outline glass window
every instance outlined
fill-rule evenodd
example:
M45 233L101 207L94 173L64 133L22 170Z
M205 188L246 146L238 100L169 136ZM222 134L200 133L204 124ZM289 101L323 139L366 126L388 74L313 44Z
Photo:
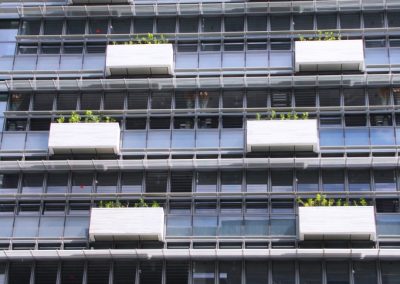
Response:
M164 18L158 18L157 21L157 32L160 33L175 33L176 31L176 18L172 17Z
M241 279L242 269L242 262L240 261L223 261L219 262L219 283L222 284L240 284L242 283Z
M44 23L44 35L61 35L62 33L63 25L63 21L61 20L45 20Z
M223 103L223 107L226 108L239 108L243 107L243 92L239 91L224 91L222 97Z
M47 181L47 193L64 193L67 191L68 185L68 173L54 173L52 172L48 174Z
M17 36L18 32L19 25L19 21L3 20L1 20L0 23L0 37L2 41L15 41L15 36Z
M314 16L312 15L305 15L297 14L293 16L293 22L295 31L296 30L312 30L313 28L313 20Z
M10 103L9 110L12 111L24 111L29 110L30 100L30 94L12 94L10 99Z
M153 18L135 18L134 21L134 32L137 33L153 33Z
M94 261L89 261L87 265L87 283L90 284L108 284L109 282L110 263L107 261L101 261L98 260Z
M215 265L213 261L206 262L196 261L194 262L193 263L193 284L214 284L215 282Z
M221 173L221 191L224 192L239 192L241 191L242 183L242 172L240 171L224 171L222 172Z
M290 107L291 105L291 91L285 90L280 90L282 91L276 90L275 89L271 95L271 106L274 107Z
M75 19L68 19L66 23L67 23L67 28L66 30L67 34L72 35L81 35L85 34L85 30L86 22L85 20Z
M268 235L268 218L265 216L245 216L244 221L244 234L247 236L264 236ZM261 210L266 211L266 208L262 208ZM247 207L248 211L252 209L248 207Z
M267 191L268 172L264 170L247 170L246 173L246 182L247 192L263 192Z
M388 24L389 27L400 27L400 16L399 12L387 12Z
M76 173L78 172L72 174L72 192L75 193L89 193L92 191L93 181L93 174L91 173Z
M39 217L33 217L17 216L15 219L14 230L14 234L13 236L17 238L34 238L36 237L39 225Z
M396 236L400 235L400 229L399 231L400 225L400 215L396 214L378 214L376 215L377 223L377 233L378 235L389 236Z
M123 171L121 180L122 192L141 192L142 188L143 174L142 172L124 172Z
M124 284L135 283L136 267L136 266L135 262L131 261L120 260L115 262L114 261L113 270L113 283L116 284Z
M30 173L26 173L23 175L22 184L22 192L25 193L41 193L43 189L43 183L44 175L42 174L34 173L36 174Z
M182 33L197 33L198 31L198 18L196 17L184 17L179 19L179 31Z
M128 105L128 109L147 109L148 99L148 94L146 93L130 93L129 92L127 101Z
M320 106L323 107L335 106L339 106L341 105L340 94L340 90L338 89L320 89L319 92L319 98Z
M271 14L270 19L270 23L272 32L273 31L281 31L279 30L285 31L289 31L290 29L290 25L291 21L290 19L290 15L280 16L272 16Z
M31 281L31 268L32 264L28 262L11 262L9 265L8 280L8 284L15 284L30 283Z
M66 216L65 228L64 237L67 238L87 238L87 233L89 226L89 217Z
M191 109L195 108L195 106L196 92L190 91L187 91L183 92L176 92L175 95L175 108L178 109Z
M154 109L170 109L171 107L171 95L170 93L162 92L155 92L152 94L151 101L151 108Z
M191 236L192 232L191 231L192 227L191 220L191 216L181 216L169 215L167 219L167 227L166 232L168 236Z
M35 283L42 283L44 284L57 283L58 262L54 261L39 261L35 263ZM2 283L1 280L0 283Z
M14 218L13 216L0 216L0 227L1 225L0 236L2 238L8 238L12 236L12 234ZM0 280L0 282L1 284L2 282ZM0 278L1 279L1 276Z
M380 266L381 264L382 284L391 284L400 283L400 262L396 261L381 261Z
M199 192L215 192L217 188L217 172L215 171L211 172L203 171L205 172L201 171L196 173L196 191Z
M59 94L57 98L57 110L76 110L77 101L78 97L78 94L74 93L70 93L72 94Z
M342 170L330 170L326 169L322 171L323 190L326 191L344 191L344 171Z
M205 91L200 91L199 96L198 94L199 107L203 109L204 108L218 108L219 106L219 92Z
M92 34L107 34L108 30L108 20L96 19L90 19L89 22L89 33Z
M364 28L380 28L384 27L384 14L382 13L364 13L363 17L364 21Z
M360 18L361 18L359 13L348 13L344 14L341 14L340 17L340 24L342 29L359 29L360 27Z
M297 190L301 192L318 191L319 185L319 175L318 170L297 170L296 174Z
M125 93L106 93L104 97L104 109L107 110L120 110L124 109L124 105Z
M39 231L39 237L44 238L61 238L63 234L64 226L64 217L41 217Z
M321 262L311 261L300 261L299 264L299 268L300 284L318 284L322 283L322 273Z
M307 90L295 90L294 96L295 100L295 103L296 107L315 107L316 105L316 95L314 90L310 90L306 89Z
M374 180L375 190L378 191L396 191L396 178L395 171L390 169L385 169L387 170L374 170Z
M129 19L119 18L115 19L115 18L111 20L111 23L110 30L112 34L130 34L131 22L131 20Z
M349 278L349 265L347 262L343 261L330 261L326 263L327 284L348 284L350 283Z
M377 284L376 266L375 262L366 262L356 261L358 262L353 262L353 266L354 284Z
M368 91L369 105L389 105L390 103L390 89L388 88L369 88Z
M267 17L265 16L261 16L249 15L247 18L247 27L248 31L266 31L267 29Z
M345 106L365 106L365 98L364 89L357 89L353 88L355 89L344 89L344 102Z
M273 170L271 171L271 175L272 191L275 192L291 192L293 189L293 172L290 170Z
M83 262L78 261L74 260L75 261L66 261L62 262L61 271L61 282L64 284L81 284L83 279L83 273L85 265Z
M168 174L167 172L147 172L146 177L146 192L154 192L152 193L159 192L166 192L167 188Z
M117 188L118 178L118 173L116 172L99 172L97 173L96 182L95 180L96 185L97 193L115 193Z
M162 273L163 263L160 261L154 261L150 262L146 261L147 262L141 262L140 265L139 283L146 284L161 284L162 282Z
M294 262L288 261L274 261L272 264L272 279L273 283L286 284L291 284L295 283L295 269Z
M242 229L241 231L243 219L241 215L234 216L234 215L225 216L221 215L223 216L219 216L219 235L222 236L241 236L242 234Z
M85 93L81 95L81 105L80 109L83 110L99 110L100 108L101 98L101 94L97 93Z
M196 216L196 214L193 218L193 235L196 236L214 236L216 235L217 227L217 217L215 216Z
M54 94L35 94L33 102L33 110L41 111L45 111L52 110L53 108L53 106Z
M240 32L244 31L244 17L240 16L226 16L224 19L225 32Z
M296 221L294 218L287 216L274 216L270 221L271 226L270 233L271 235L276 236L291 236L296 235Z
M203 17L201 20L201 24L202 32L220 32L221 30L221 18L219 17Z
M352 191L370 191L370 174L369 170L348 170L348 174L349 190Z
M174 192L191 192L192 190L192 184L193 172L189 171L175 171L171 173L171 191Z
M318 30L332 30L337 29L337 15L335 14L317 14L317 26Z
M18 174L1 174L0 177L0 193L6 194L9 193L16 193L18 188L18 184L19 176Z
M264 261L246 261L246 266L245 270L246 276L246 283L249 284L253 284L268 283L268 262Z
M22 22L21 35L39 35L40 31L41 21L39 20L28 20Z

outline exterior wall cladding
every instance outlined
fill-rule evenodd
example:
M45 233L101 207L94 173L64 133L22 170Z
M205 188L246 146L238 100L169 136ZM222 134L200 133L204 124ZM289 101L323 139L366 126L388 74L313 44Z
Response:
M100 0L96 1L72 0L13 1L3 0L0 9L0 284L109 284L113 283L166 284L400 284L400 159L400 0L364 1L238 1L211 0L205 1ZM302 207L298 199L315 198L318 193L350 207ZM136 45L137 38L148 36L164 39L160 45ZM78 120L76 113L82 117L80 123L68 124L69 119ZM56 124L63 116L65 125Z

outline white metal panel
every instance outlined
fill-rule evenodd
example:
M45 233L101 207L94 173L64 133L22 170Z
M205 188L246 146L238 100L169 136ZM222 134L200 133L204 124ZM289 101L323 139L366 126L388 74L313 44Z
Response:
M364 48L362 40L334 40L330 41L323 40L319 41L295 41L295 68L296 72L303 71L323 71L346 70L356 70L363 71L365 66L364 59Z
M333 206L331 207L299 207L299 236L300 240L317 239L325 239L338 240L343 239L366 240L376 240L376 228L374 210L374 206Z
M251 120L247 121L247 152L273 150L285 150L289 149L296 150L311 150L315 152L319 152L319 141L317 125L317 120L313 119L309 119L305 120Z
M48 147L50 154L59 153L119 153L120 137L120 127L118 123L52 123L50 129Z
M89 237L91 241L100 240L155 240L164 241L164 212L163 208L93 208L91 212L89 232Z
M153 74L167 74L172 75L174 71L173 48L172 44L140 44L124 45L108 45L106 59L106 71L107 75L130 75Z

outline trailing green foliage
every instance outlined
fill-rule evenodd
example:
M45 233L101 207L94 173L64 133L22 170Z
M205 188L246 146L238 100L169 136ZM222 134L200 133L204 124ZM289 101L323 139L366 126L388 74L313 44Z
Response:
M137 35L134 40L123 42L113 42L113 45L121 44L125 45L144 44L164 44L168 43L168 41L163 34L159 35L159 36L148 33L147 36L141 36Z
M116 120L108 116L103 117L99 115L95 115L92 110L86 110L83 116L79 115L77 112L73 111L68 119L69 124L70 123L82 123L80 122L87 123L92 123L107 122L105 123L115 122ZM60 117L56 119L57 123L65 123L66 119L64 116L60 116ZM83 120L82 122L82 118L84 118Z
M363 198L362 198L357 201L355 200L354 199L352 203L347 200L342 201L342 199L336 199L336 200L332 198L328 199L327 200L326 195L318 194L313 198L308 198L304 200L300 199L302 198L297 198L297 203L302 206L306 207L325 206L366 206L368 205L367 201Z
M125 208L132 207L129 202L123 203L117 200L118 201L100 201L98 205L99 208ZM150 204L146 203L143 198L142 198L133 204L133 207L140 208L149 207L153 208L157 208L160 207L159 203L155 201L154 201Z
M279 119L282 120L307 120L309 117L309 113L307 112L300 113L294 112L290 112L286 113L279 113ZM271 112L267 115L264 118L264 119L269 120L275 120L278 116L276 112L277 111L271 110ZM260 113L256 113L256 120L262 120L263 118L261 114Z
M315 37L311 37L305 38L304 36L300 35L299 37L300 41L328 41L339 40L341 39L341 35L340 34L336 36L333 31L327 31L323 32L321 31L317 31L317 33Z

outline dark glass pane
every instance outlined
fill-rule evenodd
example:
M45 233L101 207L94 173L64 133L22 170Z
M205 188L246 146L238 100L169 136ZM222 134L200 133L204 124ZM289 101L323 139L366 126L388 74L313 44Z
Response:
M69 262L64 262L62 263L61 274L61 283L64 284L82 284L83 278L84 263L79 261L67 261Z

